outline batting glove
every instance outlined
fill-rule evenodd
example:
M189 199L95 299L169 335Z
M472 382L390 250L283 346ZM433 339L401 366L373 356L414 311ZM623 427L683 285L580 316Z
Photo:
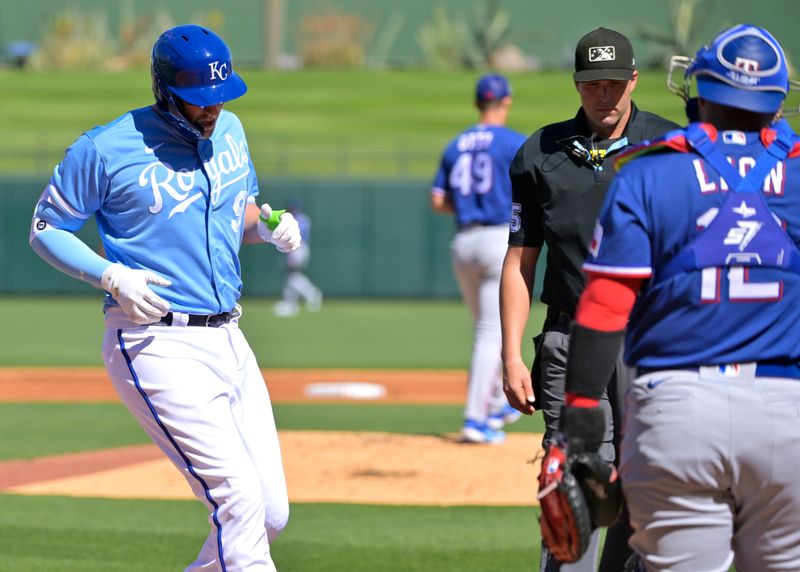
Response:
M260 237L266 242L274 244L277 250L283 253L287 253L295 250L301 245L301 238L299 224L292 214L284 211L273 211L269 204L265 204L261 206L261 211L257 229Z
M169 312L170 304L152 291L148 284L160 286L170 286L172 282L151 271L133 269L118 263L112 263L103 273L101 277L101 287L112 295L127 317L137 324L146 324L158 321Z

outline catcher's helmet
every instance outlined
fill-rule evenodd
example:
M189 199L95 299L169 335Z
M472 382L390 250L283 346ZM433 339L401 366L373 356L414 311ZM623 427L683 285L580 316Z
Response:
M203 107L215 105L240 97L247 91L246 84L233 69L231 52L221 37L209 29L195 25L181 25L165 31L154 44L151 61L152 88L158 107L171 116L182 131L188 130L193 137L200 137L199 131L185 120L175 104L175 96L192 105Z
M746 24L740 24L723 32L716 37L710 46L705 46L698 51L693 59L674 57L670 69L685 67L685 85L676 87L668 78L668 85L672 91L679 92L688 100L688 84L693 77L697 83L697 94L704 99L719 104L760 113L775 113L779 111L790 88L787 66L782 48L774 37L762 28Z

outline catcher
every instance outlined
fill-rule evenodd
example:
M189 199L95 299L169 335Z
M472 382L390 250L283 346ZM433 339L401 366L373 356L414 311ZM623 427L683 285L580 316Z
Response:
M549 450L543 471L543 519L543 532L552 550L567 559L580 552L587 518L579 502L568 504L576 493L569 476L581 483L580 455L593 451L603 427L599 401L616 352L625 340L625 362L637 366L637 376L626 396L620 471L634 532L630 541L649 571L727 571L733 563L739 572L800 570L800 443L797 423L800 399L800 346L797 342L800 297L800 139L779 123L775 125L790 87L785 56L777 40L764 29L744 24L725 30L687 62L684 83L696 83L699 122L621 155L615 164L619 171L606 198L583 269L591 276L582 295L572 329L561 436L567 451ZM591 493L593 487L581 486L581 494Z

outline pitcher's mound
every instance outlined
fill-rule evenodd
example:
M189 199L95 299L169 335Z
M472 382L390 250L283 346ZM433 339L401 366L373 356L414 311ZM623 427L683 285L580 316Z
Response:
M510 434L502 445L479 445L460 443L457 435L407 435L382 433L283 431L280 436L290 501L433 505L534 505L539 462L534 463L541 441L541 434ZM84 452L82 461L68 477L62 471L56 475L36 474L33 460L29 482L8 487L3 490L15 493L105 497L144 498L192 498L188 485L179 472L153 448L153 456L139 456L121 467L107 461L111 451L97 452L106 459L104 466L93 469ZM125 449L119 449L119 455L125 455Z

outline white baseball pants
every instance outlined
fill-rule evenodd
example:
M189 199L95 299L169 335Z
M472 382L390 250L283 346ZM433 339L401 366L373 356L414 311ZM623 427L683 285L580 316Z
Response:
M209 510L210 532L195 562L185 568L186 572L212 571L229 572L270 572L276 570L270 555L270 543L287 524L289 509L288 498L277 433L268 392L252 351L235 321L219 328L156 325L128 328L116 328L113 316L108 322L102 349L107 371L123 402L146 432L185 477L195 495Z

